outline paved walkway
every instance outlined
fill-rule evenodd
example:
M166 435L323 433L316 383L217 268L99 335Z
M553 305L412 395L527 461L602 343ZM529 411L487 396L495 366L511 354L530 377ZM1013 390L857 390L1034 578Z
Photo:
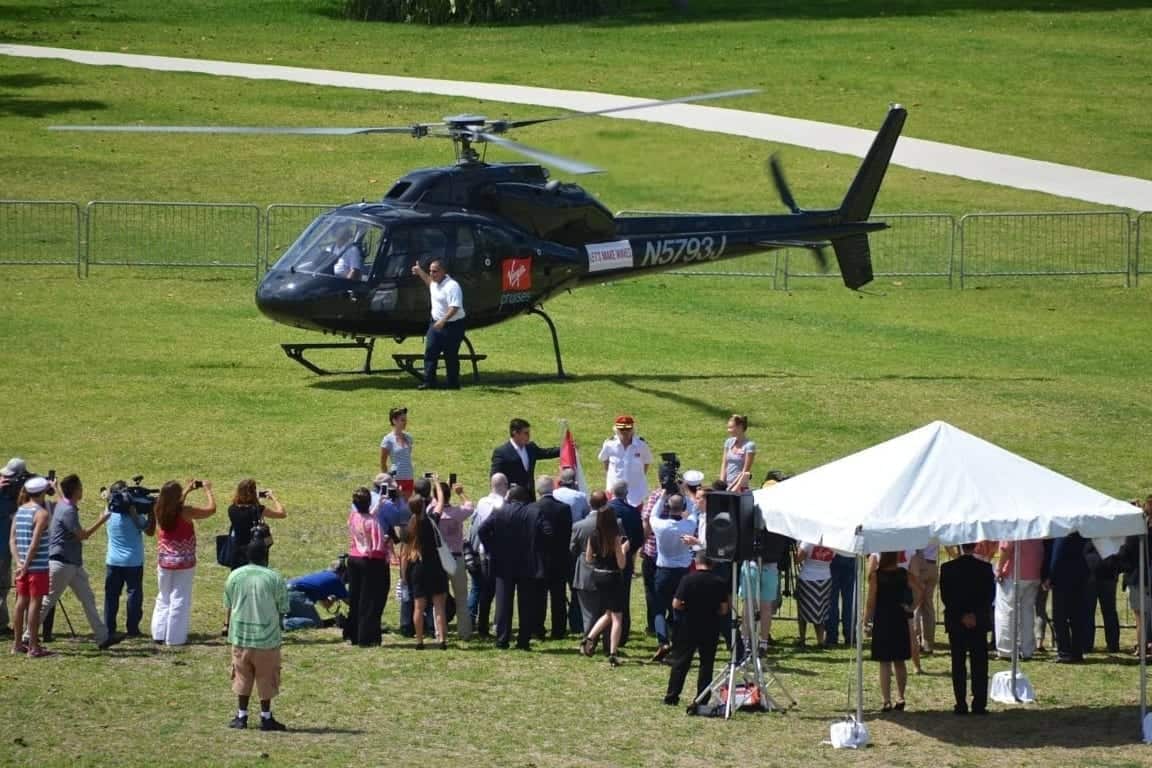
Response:
M567 91L535 87L352 73L330 70L2 44L0 54L14 57L60 59L88 65L120 66L168 72L189 72L243 78L277 80L370 90L426 93L583 111L591 111L639 103L647 99L580 91ZM892 162L900 166L1107 205L1146 211L1152 210L1152 181L906 137L899 140ZM862 157L874 136L872 131L786 117L701 105L670 105L609 116L615 119L640 120L753 138ZM884 111L878 104L875 124L879 127Z

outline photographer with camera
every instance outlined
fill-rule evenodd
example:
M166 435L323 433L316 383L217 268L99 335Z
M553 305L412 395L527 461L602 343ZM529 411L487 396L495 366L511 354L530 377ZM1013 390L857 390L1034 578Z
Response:
M70 587L83 609L98 646L102 651L120 639L111 635L98 613L95 600L82 559L83 543L108 521L111 513L105 510L95 524L89 528L85 528L80 524L78 507L83 498L83 486L77 474L70 474L61 480L60 487L62 498L55 504L50 529L49 560L49 593L44 601L42 610L46 614L51 612L66 589Z
M211 482L191 479L185 489L178 481L167 481L161 489L155 507L157 526L157 568L158 590L151 622L151 631L154 642L160 645L180 646L187 642L195 569L197 564L195 521L207 518L217 513L217 506ZM186 498L200 488L205 492L208 504L202 507L187 504Z
M26 464L22 458L12 457L0 471L0 534L3 545L0 552L0 637L12 635L7 601L7 597L12 585L12 557L8 544L12 524L18 505L18 497L28 476Z
M389 561L391 557L394 533L383 527L377 517L372 514L371 493L367 487L359 487L352 493L352 506L347 522L349 536L347 570L347 581L349 596L349 616L342 635L350 644L362 647L378 646L381 641L381 618L387 599L390 583Z
M348 603L349 594L346 587L347 555L343 554L326 570L312 573L290 579L287 584L288 589L289 611L282 621L283 630L288 631L309 628L337 626L343 627L346 618L339 613L340 606ZM317 603L322 605L329 614L329 618L322 619L316 608Z
M468 574L463 557L464 541L464 525L473 515L475 507L466 494L463 485L456 481L456 473L450 473L450 483L440 482L437 474L433 476L435 499L429 509L429 514L437 525L444 543L449 549L456 562L456 569L449 577L456 608L457 630L461 640L470 640L473 630L472 616L467 609L468 589ZM453 495L459 500L459 504L452 504L451 499Z
M107 540L106 569L104 589L104 622L110 634L116 633L120 594L127 587L126 626L127 637L141 636L140 625L143 613L143 592L144 536L154 536L156 527L152 498L148 495L149 489L140 488L138 477L135 488L129 488L124 481L116 481L107 491L108 511L112 513L106 524Z
M268 546L271 546L271 532L264 518L281 519L286 518L286 512L281 503L272 491L267 489L258 491L255 480L248 477L238 483L232 502L228 508L230 547L229 569L233 571L248 564L247 551L248 545L258 534L267 539ZM228 622L226 616L221 636L228 635ZM270 507L260 502L264 499L271 503Z

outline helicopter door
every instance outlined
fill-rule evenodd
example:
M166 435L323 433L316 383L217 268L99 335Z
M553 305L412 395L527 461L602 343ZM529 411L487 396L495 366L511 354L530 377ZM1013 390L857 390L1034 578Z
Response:
M477 273L484 294L483 305L497 308L497 314L502 315L523 311L534 303L534 297L540 293L534 286L534 272L535 252L519 238L504 230L486 225L476 227L475 257Z

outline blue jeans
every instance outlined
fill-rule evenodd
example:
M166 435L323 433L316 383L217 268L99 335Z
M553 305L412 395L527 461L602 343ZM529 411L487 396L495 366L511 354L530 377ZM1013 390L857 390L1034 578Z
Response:
M494 584L491 576L488 572L488 568L485 563L479 575L471 574L467 605L467 609L472 618L474 630L479 634L486 635L490 633L490 625L491 609L494 597Z
M140 623L143 612L143 595L142 588L143 566L121 566L107 565L104 589L104 622L110 634L116 631L119 603L121 591L127 586L127 602L126 625L127 633L131 635L140 634Z
M438 359L443 353L445 373L445 387L450 388L459 388L459 348L465 335L464 320L446 323L442 330L438 330L430 323L426 336L426 346L424 356L424 382L430 386L437 386L437 369Z
M688 572L688 568L678 568L656 567L654 575L654 622L656 636L662 645L668 644L670 640L670 627L674 621L672 602L681 581Z
M832 645L839 644L839 631L842 625L844 642L850 644L854 642L855 613L854 607L857 566L856 559L837 555L830 565L832 586L831 599L829 610L825 625L826 634L825 643Z

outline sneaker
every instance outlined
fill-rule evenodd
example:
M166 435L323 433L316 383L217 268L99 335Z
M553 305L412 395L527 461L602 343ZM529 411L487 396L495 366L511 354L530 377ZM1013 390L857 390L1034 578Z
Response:
M38 647L29 649L27 653L27 658L40 658L52 656L55 654L44 647L40 646Z
M228 727L232 729L247 729L248 720L247 716L241 716L237 715L231 720Z
M261 731L286 731L288 727L271 716L267 718L261 717L260 726Z
M23 655L27 654L29 649L27 644L22 642L18 642L13 644L11 651L11 654L16 655Z

